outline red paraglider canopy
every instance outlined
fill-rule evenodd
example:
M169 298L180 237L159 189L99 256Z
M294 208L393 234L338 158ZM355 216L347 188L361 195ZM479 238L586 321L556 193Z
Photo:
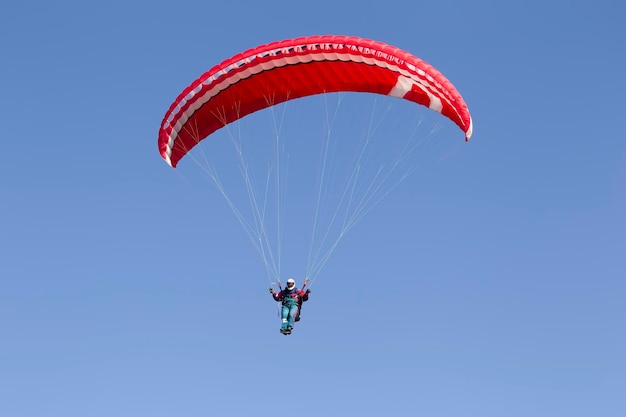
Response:
M271 43L254 48L234 56L207 71L182 92L170 107L161 124L158 143L160 154L174 168L183 156L200 141L227 124L254 112L289 100L311 95L343 91L375 93L406 99L425 106L446 116L461 128L467 141L472 136L472 120L464 100L454 87L439 71L410 53L384 43L350 36L311 36Z

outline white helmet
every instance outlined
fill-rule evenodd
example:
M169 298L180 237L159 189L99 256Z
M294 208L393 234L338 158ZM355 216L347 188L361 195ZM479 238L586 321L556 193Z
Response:
M287 281L287 288L291 289L295 288L295 280L293 278L289 278Z

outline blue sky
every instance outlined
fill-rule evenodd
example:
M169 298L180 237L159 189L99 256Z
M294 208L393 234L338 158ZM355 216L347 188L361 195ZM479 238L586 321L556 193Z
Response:
M425 1L263 2L222 3L187 1L42 2L24 0L0 5L0 118L2 122L0 164L0 416L71 416L272 415L297 412L301 416L333 415L508 416L623 416L626 412L625 264L626 200L625 54L624 4L616 1L570 2ZM351 231L317 280L301 323L289 338L279 335L275 306L269 297L264 269L226 204L210 186L201 186L181 169L172 170L160 159L155 142L161 118L179 91L212 65L244 49L275 40L313 34L346 34L376 39L413 52L439 69L455 84L468 103L475 125L473 140L457 148L451 158L402 185Z

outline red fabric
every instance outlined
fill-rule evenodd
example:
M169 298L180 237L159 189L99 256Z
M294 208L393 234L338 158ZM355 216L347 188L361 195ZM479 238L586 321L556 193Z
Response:
M465 132L467 140L471 136L472 127L470 114L461 96L447 79L433 67L409 53L383 43L355 37L341 36L315 36L276 42L254 48L233 57L210 69L183 91L170 107L163 120L159 134L159 152L173 168L183 156L200 141L226 124L259 110L289 100L315 94L344 91L399 95L391 91L398 85L399 77L408 77L412 84L407 92L401 91L403 98L432 108L431 95L441 102L441 108L434 108L457 124Z

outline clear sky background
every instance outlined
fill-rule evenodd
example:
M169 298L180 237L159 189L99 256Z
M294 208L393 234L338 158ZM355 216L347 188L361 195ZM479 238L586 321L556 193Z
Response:
M9 417L52 416L267 416L285 413L303 416L622 416L626 415L626 264L626 129L624 125L626 84L626 7L622 1L315 1L216 2L200 1L22 1L3 2L0 8L0 284L0 415ZM163 163L155 145L162 115L179 92L206 69L240 51L266 42L311 34L346 34L376 39L413 52L439 69L455 84L468 103L475 125L474 138L427 175L405 185L381 204L346 237L315 284L303 320L291 337L282 336L261 263L224 201L208 185L203 189Z

